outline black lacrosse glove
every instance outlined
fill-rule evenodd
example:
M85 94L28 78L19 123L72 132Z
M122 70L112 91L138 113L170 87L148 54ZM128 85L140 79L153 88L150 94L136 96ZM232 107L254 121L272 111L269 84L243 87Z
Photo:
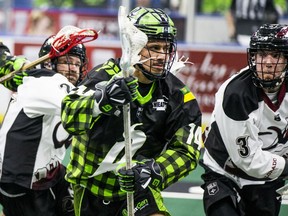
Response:
M124 164L119 165L116 171L116 175L117 175L121 190L127 192L138 192L145 189L149 186L155 189L161 185L163 181L163 178L161 174L161 170L159 164L156 163L154 159L145 159L141 161L137 161L136 163L131 169L127 170Z
M137 98L138 94L137 95L138 81L136 77L130 76L126 78L121 77L117 76L115 76L107 83L105 83L101 82L96 84L95 88L95 98L101 112L108 115L113 115L113 114L118 116L120 112L118 108L116 107L121 106L122 106L129 103L129 102L133 101Z

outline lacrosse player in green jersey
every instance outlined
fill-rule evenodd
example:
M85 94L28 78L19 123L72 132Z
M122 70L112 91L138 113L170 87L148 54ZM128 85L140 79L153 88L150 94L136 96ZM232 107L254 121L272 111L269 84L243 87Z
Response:
M74 208L77 216L105 216L127 215L127 209L126 192L134 192L134 212L135 216L162 215L170 215L163 202L161 191L189 174L197 166L202 142L201 121L202 115L195 97L191 91L176 77L170 72L176 53L176 29L172 20L163 10L149 8L137 7L130 12L128 16L134 27L148 35L148 42L138 54L141 60L134 64L135 72L127 78L123 78L119 59L110 59L102 65L97 66L90 71L80 85L64 98L62 105L62 123L64 127L73 136L71 156L67 168L66 179L73 184L74 194ZM125 144L123 120L123 105L130 103L131 123L131 146L133 158L133 168L126 170L125 165Z

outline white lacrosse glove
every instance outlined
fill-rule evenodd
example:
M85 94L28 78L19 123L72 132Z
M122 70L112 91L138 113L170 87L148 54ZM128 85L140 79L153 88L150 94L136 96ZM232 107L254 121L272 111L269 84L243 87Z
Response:
M175 60L173 64L172 65L171 70L170 68L171 73L175 75L179 73L186 65L186 64L190 64L193 65L193 63L187 60L189 60L189 57L185 58L185 56L183 56L177 60ZM177 59L177 55L176 58Z

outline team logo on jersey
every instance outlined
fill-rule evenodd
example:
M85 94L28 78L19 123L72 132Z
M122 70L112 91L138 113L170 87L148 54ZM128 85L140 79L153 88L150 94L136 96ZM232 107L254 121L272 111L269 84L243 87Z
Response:
M217 182L214 182L210 183L207 187L208 193L209 195L213 195L218 194L216 193L220 190L219 189Z
M55 126L54 131L53 129L52 137L55 149L62 148L63 145L65 145L66 150L70 145L72 141L72 135L70 135L66 132L62 126L61 122L58 122ZM63 137L61 138L57 136L61 135L65 137Z
M269 130L265 132L261 132L260 131L259 136L263 136L267 135L274 136L275 133L276 135L274 139L273 143L272 143L267 147L261 149L266 150L270 150L279 147L279 145L283 145L287 143L288 139L288 123L286 123L286 125L284 129L278 128L280 127L272 126L267 127L267 130ZM286 121L288 121L288 118L286 118Z
M280 115L278 114L274 116L274 120L277 121L281 121Z
M160 98L162 99L157 99L156 101L152 103L153 107L153 109L156 109L156 111L166 111L167 105L167 101L164 100L164 98Z

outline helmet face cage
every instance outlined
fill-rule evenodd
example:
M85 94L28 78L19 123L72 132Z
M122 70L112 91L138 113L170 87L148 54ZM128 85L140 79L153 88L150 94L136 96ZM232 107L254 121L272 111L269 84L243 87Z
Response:
M167 47L169 47L169 49L167 49L162 52L158 52L154 50L153 51L146 46L145 45L144 49L147 49L148 54L149 55L145 56L142 55L143 60L142 58L143 63L137 65L138 67L141 71L147 78L151 80L160 79L164 79L170 70L174 61L176 54L176 44L174 43L172 43L168 40L165 41ZM151 72L153 68L153 64L151 64L151 62L155 61L161 61L163 60L158 60L152 57L155 56L155 53L164 54L165 54L165 59L164 57L163 64L162 73L160 74L154 74ZM145 64L146 68L145 70L144 66ZM163 42L163 40L160 41ZM149 68L148 70L146 69Z
M79 57L81 61L81 65L79 71L80 69L80 75L78 80L76 83L76 85L81 82L84 77L87 73L88 59L86 53L86 49L84 45L82 44L78 44L69 50L69 52L64 55L67 59L67 62L69 62L68 59L68 55L71 55ZM57 57L51 59L51 65L53 70L57 72L58 72L57 69L58 59Z
M256 64L262 64L262 59L261 62L256 62L256 54L259 52L272 52L270 51L282 53L288 61L288 25L278 24L265 24L258 29L251 37L250 44L250 48L247 49L247 58L249 67L253 74L253 83L258 87L269 89L273 89L281 85L284 79L287 75L287 62L283 72L280 76L276 76L276 69L279 64L279 60L280 56L279 56L275 67L273 79L265 80L258 76L261 71L257 72L256 68ZM262 72L263 74L263 69Z
M149 71L145 70L143 66L145 63L137 65L138 67L148 79L152 80L165 78L167 74L170 70L174 61L175 56L177 48L176 38L176 33L177 31L172 20L163 10L159 9L147 8L141 7L137 7L129 13L128 17L130 21L132 21L135 27L136 27L147 35L148 38L148 42L155 41L162 41L166 42L169 49L165 50L165 62L163 67L163 71L161 75L151 73L151 66ZM143 57L151 60L152 62L151 55L152 51L149 50L147 46L145 48L148 50L149 56L145 56ZM146 65L149 65L148 61L146 61Z
M79 44L70 49L69 52L65 55L71 55L78 56L80 58L81 62L80 72L80 76L76 84L78 84L84 77L87 73L88 67L88 58L86 52L86 46L85 48L84 44Z

